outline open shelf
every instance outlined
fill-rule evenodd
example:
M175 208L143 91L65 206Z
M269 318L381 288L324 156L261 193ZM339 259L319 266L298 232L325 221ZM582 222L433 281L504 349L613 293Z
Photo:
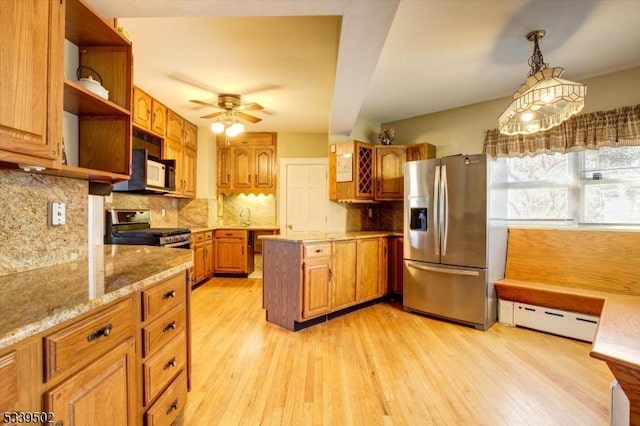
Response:
M130 112L124 108L87 90L76 82L65 79L64 86L64 110L73 114L85 116L95 115L98 116L117 116L126 117L130 116Z

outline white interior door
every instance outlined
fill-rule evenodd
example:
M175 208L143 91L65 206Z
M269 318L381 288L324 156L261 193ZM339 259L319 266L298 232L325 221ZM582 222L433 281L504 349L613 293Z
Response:
M280 227L282 233L307 233L326 232L328 195L327 182L327 164L326 159L309 158L305 159L290 159L283 159L280 170L283 175L280 182L287 182L280 191L283 204L280 209L281 215Z

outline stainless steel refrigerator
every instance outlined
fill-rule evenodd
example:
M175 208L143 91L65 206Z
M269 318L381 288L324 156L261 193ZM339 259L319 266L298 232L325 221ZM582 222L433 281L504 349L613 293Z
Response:
M405 167L404 234L404 278L403 303L405 310L426 314L469 325L485 331L496 321L497 309L494 281L504 277L507 236L506 215L506 167L483 154L453 156L436 159L407 162Z

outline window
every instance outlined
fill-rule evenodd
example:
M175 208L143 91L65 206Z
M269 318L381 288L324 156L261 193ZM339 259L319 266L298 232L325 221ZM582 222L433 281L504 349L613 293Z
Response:
M506 163L508 172L508 219L512 222L547 222L552 224L571 223L610 225L640 225L640 147L618 147L564 154L543 154L531 157L517 158L504 158L499 160Z

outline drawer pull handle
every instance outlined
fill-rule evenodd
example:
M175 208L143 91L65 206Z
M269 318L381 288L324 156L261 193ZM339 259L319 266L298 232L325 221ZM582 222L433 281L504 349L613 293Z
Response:
M167 414L171 413L170 412L178 409L178 401L176 398L171 404L169 407L169 408L166 413Z
M323 249L316 249L315 252L318 253L322 253L323 251Z
M176 359L177 358L173 357L165 364L163 370L165 370L171 367L175 367L177 364Z
M95 331L94 332L87 336L87 341L91 342L97 339L102 336L106 337L110 335L112 328L112 324L109 324Z
M229 232L224 235L228 236L232 236L233 234Z
M163 329L163 332L167 332L167 331L176 329L176 321L171 321L170 323L166 325Z
M174 298L176 296L176 292L177 291L173 290L166 293L161 297L166 300L167 299Z

